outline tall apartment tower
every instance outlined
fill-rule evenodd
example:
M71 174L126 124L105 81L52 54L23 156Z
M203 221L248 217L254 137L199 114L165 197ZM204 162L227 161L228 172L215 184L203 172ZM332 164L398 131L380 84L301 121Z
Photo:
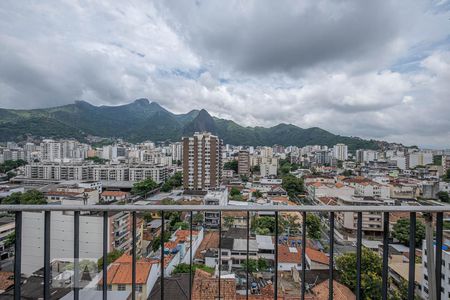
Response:
M185 190L198 190L205 191L211 189L217 188L220 186L222 177L222 142L218 137L207 132L200 133L196 132L193 137L183 137L183 185Z
M333 148L333 157L339 160L345 161L348 157L348 149L347 145L343 144L336 144Z
M238 174L248 176L250 173L250 163L249 152L245 150L241 150L238 154Z

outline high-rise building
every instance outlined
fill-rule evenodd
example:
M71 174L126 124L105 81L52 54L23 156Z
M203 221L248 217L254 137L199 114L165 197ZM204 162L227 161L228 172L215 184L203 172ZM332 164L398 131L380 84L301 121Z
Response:
M249 176L250 172L250 163L249 152L245 150L241 150L238 154L238 174L241 175Z
M183 155L183 144L180 142L176 143L171 144L171 150L172 160L177 162L178 161L182 161Z
M336 144L333 148L333 157L337 159L342 161L347 160L348 156L348 149L347 145L343 144Z
M44 140L42 144L41 143L42 149L42 160L45 161L51 161L49 162L57 161L61 160L62 156L61 145L59 142L55 142L54 140Z
M222 177L222 142L218 137L207 132L200 133L196 132L193 137L183 137L183 185L185 190L207 190L217 188L220 186Z

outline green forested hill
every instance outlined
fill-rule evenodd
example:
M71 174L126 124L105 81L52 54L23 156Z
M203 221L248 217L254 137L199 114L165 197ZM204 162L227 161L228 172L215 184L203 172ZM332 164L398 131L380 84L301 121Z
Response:
M275 145L273 144L302 146L309 145L326 145L331 146L337 143L346 143L351 150L362 148L376 149L382 146L381 142L365 140L354 137L348 137L336 135L317 127L305 129L289 124L280 124L270 128L258 127L243 127L232 121L211 117L206 110L193 110L186 114L173 114L155 102L150 102L146 99L139 99L129 104L118 106L95 106L83 101L77 101L72 104L45 109L23 110L16 110L0 109L0 141L21 140L27 135L59 138L72 137L80 139L88 135L92 135L104 137L119 137L129 141L136 142L147 140L160 141L177 141L184 135L189 135L196 131L209 131L219 135L226 143L238 145Z

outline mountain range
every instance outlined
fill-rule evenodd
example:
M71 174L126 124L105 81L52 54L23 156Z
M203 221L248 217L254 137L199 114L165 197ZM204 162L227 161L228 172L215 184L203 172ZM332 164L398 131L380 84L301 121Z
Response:
M49 108L27 110L5 109L0 109L0 141L23 140L28 136L62 138L76 138L83 141L89 135L104 137L111 137L122 138L131 142L140 142L145 140L160 141L179 141L182 136L189 135L197 131L208 131L216 134L228 144L253 146L262 145L294 145L298 146L313 145L326 145L331 146L337 143L343 143L348 145L350 150L362 148L371 149L378 149L388 143L372 140L365 140L360 138L336 135L317 127L304 129L294 125L282 123L272 127L244 127L230 120L213 117L205 110L193 110L184 114L175 114L167 110L155 102L151 102L146 99L139 99L129 104L117 106L96 106L84 101L77 101L72 104Z

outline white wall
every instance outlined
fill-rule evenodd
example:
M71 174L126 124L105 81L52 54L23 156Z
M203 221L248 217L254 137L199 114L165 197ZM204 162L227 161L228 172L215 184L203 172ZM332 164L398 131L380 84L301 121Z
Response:
M44 247L44 213L23 212L22 249L22 273L26 274L30 274L43 267ZM61 258L73 258L74 232L74 228L73 215L65 215L61 212L51 212L50 249L50 260ZM102 236L103 232L102 217L80 215L80 260L84 258L92 258L97 259L102 256Z

